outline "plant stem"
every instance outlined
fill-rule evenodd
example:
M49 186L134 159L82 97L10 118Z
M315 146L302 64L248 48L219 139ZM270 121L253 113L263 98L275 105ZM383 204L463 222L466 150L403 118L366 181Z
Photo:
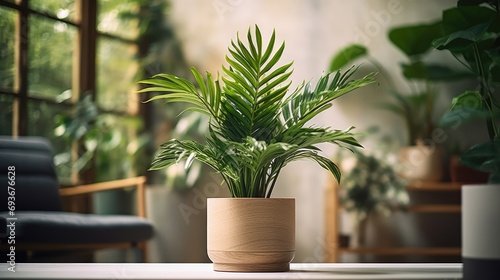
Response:
M432 119L432 114L434 110L435 96L434 91L428 79L425 79L425 84L427 96L426 104L425 109L426 107L425 114L425 121L426 125L424 135L422 135L423 141L427 137L431 137L432 131L434 129Z
M472 72L474 72L471 66L468 65L460 59L457 55L450 51L450 52L455 59L465 67Z
M485 101L485 104L489 112L489 117L486 122L488 132L490 140L496 139L499 135L493 120L492 101L491 102L492 97L486 79L477 44L475 41L473 44L474 56L478 67L478 71L480 76L480 92L483 97Z
M254 197L265 197L266 193L265 194L266 186L266 179L268 175L266 171L267 170L263 168L262 171L257 174L258 181L258 185L255 192L254 193Z
M282 162L279 167L277 172L276 173L274 178L273 179L272 183L266 196L266 198L270 198L271 195L277 180L279 174L283 166L284 162Z

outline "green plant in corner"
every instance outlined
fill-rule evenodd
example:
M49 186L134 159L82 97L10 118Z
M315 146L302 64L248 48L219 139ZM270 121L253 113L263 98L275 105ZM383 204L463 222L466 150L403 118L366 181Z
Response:
M263 45L261 33L257 25L253 33L249 30L247 34L248 44L244 44L239 38L232 42L226 60L230 67L222 67L223 76L216 79L208 72L204 78L194 67L191 71L196 81L198 88L188 80L168 74L160 74L140 82L151 86L139 92L166 92L149 100L163 100L167 102L183 102L192 105L186 109L209 115L209 131L204 144L190 140L181 140L172 139L161 145L158 153L152 163L151 169L160 169L186 159L186 168L195 160L203 162L221 174L233 197L270 197L280 172L288 163L300 159L311 159L330 172L339 180L341 175L338 166L328 158L319 154L320 150L316 145L322 143L332 143L343 147L360 146L350 128L341 131L322 127L308 126L307 122L332 106L331 101L353 90L375 82L373 73L357 80L348 80L357 68L352 68L344 73L339 72L322 76L314 87L309 83L303 83L295 90L287 96L291 84L288 80L292 73L291 63L278 66L278 62L283 53L285 46L283 42L276 51L274 31L267 46Z
M435 106L438 86L438 82L448 82L468 76L466 72L455 70L442 64L426 61L425 57L429 55L432 48L432 41L443 35L440 21L431 23L420 23L415 25L399 26L390 29L388 33L389 40L406 56L407 61L400 64L402 74L410 90L409 93L394 91L396 90L393 80L389 75L384 75L383 68L376 58L371 55L365 46L357 44L348 45L335 54L330 65L330 71L336 71L357 60L363 58L379 70L388 82L391 89L390 95L393 101L379 104L382 108L394 113L404 120L407 131L408 145L413 146L428 139L432 139L432 133L437 121L435 117L436 110Z
M451 110L442 119L442 124L455 126L464 122L468 119L476 118L485 119L489 140L474 146L461 155L461 162L465 165L491 174L489 183L500 183L500 93L499 89L500 81L500 5L499 1L477 0L460 0L455 8L448 9L443 12L442 23L447 35L433 41L433 46L440 50L447 50L477 78L479 85L479 90L468 90L452 100Z

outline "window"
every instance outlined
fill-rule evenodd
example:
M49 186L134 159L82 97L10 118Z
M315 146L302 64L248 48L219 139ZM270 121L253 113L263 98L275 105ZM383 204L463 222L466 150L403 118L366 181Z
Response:
M87 143L81 143L85 150L90 145L97 145L92 162L93 170L87 177L87 181L116 179L133 175L134 157L124 156L138 151L138 133L142 126L138 98L134 91L139 78L137 57L139 32L139 18L134 16L141 9L139 0L26 0L10 1L0 0L0 135L30 136L34 135L46 137L52 142L56 154L70 154L73 144L56 132L57 124L74 116L78 102L85 95L90 95L98 108L99 118L90 124L99 128L103 135L93 135ZM66 177L71 175L71 169L61 167L59 176ZM129 160L118 160L115 155L121 155ZM77 158L72 158L73 165Z

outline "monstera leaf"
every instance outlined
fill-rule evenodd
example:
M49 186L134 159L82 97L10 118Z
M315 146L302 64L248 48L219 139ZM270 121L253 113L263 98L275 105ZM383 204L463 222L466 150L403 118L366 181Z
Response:
M465 165L486 172L496 174L500 174L500 140L496 139L496 140L489 141L484 143L478 144L472 147L461 156L461 162Z
M337 71L341 69L345 66L353 63L357 59L365 56L368 54L368 50L363 46L358 44L354 44L346 47L342 49L335 55L331 61L330 66L330 71Z
M444 35L442 31L440 22L434 22L436 23L408 26L395 28L389 31L389 38L393 44L409 57L421 55L427 53L431 48L431 42L435 39L440 37Z

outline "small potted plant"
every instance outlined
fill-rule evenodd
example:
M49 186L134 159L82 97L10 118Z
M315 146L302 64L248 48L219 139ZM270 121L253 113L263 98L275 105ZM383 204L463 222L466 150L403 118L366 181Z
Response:
M484 185L463 185L462 190L462 240L463 278L467 280L472 279L498 279L500 259L500 224L498 216L500 205L498 201L500 194L500 100L500 5L498 1L478 0L461 0L456 7L443 11L442 24L447 35L433 41L433 45L440 50L448 50L477 78L478 88L474 90L468 90L452 100L451 110L443 118L445 123L449 123L455 127L469 119L476 118L485 120L488 137L485 141L474 146L461 155L460 159L463 164L479 170L490 173L489 183Z
M184 102L190 105L189 109L209 116L209 130L204 143L187 140L172 139L162 144L150 168L157 169L166 167L185 159L187 168L195 160L201 161L215 170L221 175L233 198L208 198L207 229L207 248L209 257L214 263L214 269L221 271L287 271L294 254L295 232L295 200L291 198L270 198L281 170L290 162L301 159L311 159L330 172L339 180L341 174L336 164L321 154L317 144L328 143L344 146L360 146L349 128L341 131L307 124L312 118L331 107L331 101L353 90L375 82L373 73L355 81L350 79L356 68L350 69L344 73L339 72L322 76L314 87L309 83L303 83L288 95L292 63L277 65L285 47L284 42L275 50L275 32L267 45L263 44L260 29L256 26L254 32L248 31L246 44L238 38L232 42L226 59L228 66L222 66L222 75L216 78L208 72L204 78L195 68L191 70L197 85L185 79L168 74L159 74L140 83L152 86L139 92L164 92L150 99L168 102Z
M396 159L390 153L385 145L381 145L372 152L365 152L359 149L353 149L354 152L346 156L341 150L340 157L342 160L341 169L344 175L340 186L340 202L346 212L354 213L354 217L352 246L357 247L366 246L365 242L366 226L369 216L374 213L380 213L388 216L392 210L406 207L409 202L409 196L406 188L407 182L400 177L394 168ZM385 143L391 142L388 139L384 139Z

